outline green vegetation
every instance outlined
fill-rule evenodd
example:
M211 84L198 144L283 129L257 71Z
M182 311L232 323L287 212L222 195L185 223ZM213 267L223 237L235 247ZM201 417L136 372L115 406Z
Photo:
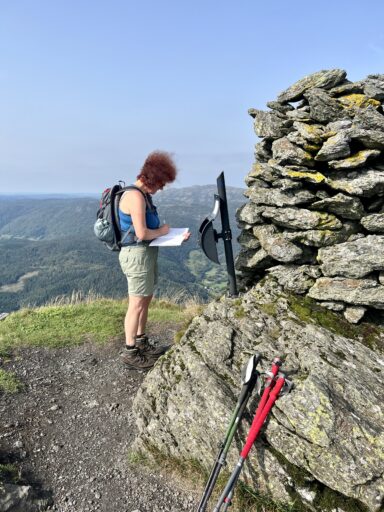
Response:
M19 473L15 465L13 464L4 464L0 463L0 482L8 482L16 484L20 481Z
M227 286L227 277L226 270L224 265L218 265L214 264L203 255L203 259L201 250L193 250L189 253L186 265L189 270L199 281L202 287L208 291L211 297L215 297L221 295L225 290ZM220 260L223 260L222 255Z
M129 451L128 458L129 463L134 465L139 464L146 467L151 470L161 468L170 478L180 483L183 487L193 493L199 498L202 493L209 475L208 471L196 459L181 459L165 454L152 445L146 443L146 453ZM241 480L237 484L231 509L232 512L301 512L302 509L296 508L296 504L286 504L273 501L270 496L264 495L246 485ZM209 502L213 506L217 501L230 475L229 470L225 469L220 474L214 490Z
M99 299L88 302L82 302L64 305L54 305L31 309L23 309L13 313L0 323L0 354L6 354L14 347L31 345L35 346L58 347L75 345L87 341L102 343L118 336L123 337L123 322L127 307L127 300ZM149 312L149 321L153 323L160 322L168 322L177 325L190 320L195 311L193 307L186 307L161 300L153 300Z
M148 457L142 452L137 451L129 450L127 454L127 459L130 465L144 465L148 464Z
M288 461L280 452L270 446L269 449L273 454L287 473L298 486L306 489L315 494L313 505L316 510L320 510L326 512L331 512L338 509L348 512L368 512L368 509L359 501L344 495L331 489L318 481L314 481L312 475L303 468L297 466ZM291 497L294 504L294 508L291 512L307 512L308 508L302 501L300 495L292 488L288 486L287 490Z
M72 237L67 239L34 241L28 240L0 240L0 253L3 264L0 269L0 312L8 312L33 305L40 306L58 297L70 295L76 291L87 295L90 291L97 295L113 298L123 298L127 296L127 285L126 280L120 269L117 253L111 253L94 237L89 236L85 238ZM166 248L161 251L159 261L159 278L158 295L170 296L176 294L192 297L197 296L206 301L209 295L198 278L191 274L185 264L187 257L184 253L185 248ZM19 282L23 275L22 286L10 288L9 286ZM206 259L202 252L199 253L200 259Z
M354 499L340 494L327 487L319 485L319 491L315 500L314 501L314 506L319 510L326 512L333 512L336 508L348 512L369 512L369 509L360 502Z
M289 305L298 318L306 323L315 323L338 335L345 336L359 341L374 350L384 351L384 345L381 336L383 330L379 327L367 321L357 325L351 324L339 314L337 314L319 305L313 299L306 297L300 297L293 294L289 296Z
M203 310L203 306L200 304L195 304L186 308L184 311L185 317L180 329L175 333L174 339L175 343L178 343L181 339L187 330L191 323L194 317L202 314Z
M120 269L117 253L112 253L101 244L93 234L93 226L99 202L99 198L49 198L45 197L23 198L2 196L0 203L0 255L2 263L0 270L0 312L9 312L33 305L40 306L59 296L67 296L75 292L86 294L91 291L104 297L123 298L127 293L126 281ZM179 247L162 248L159 257L159 276L158 295L181 293L206 301L211 297L220 294L225 290L227 278L224 265L219 266L209 261L197 246L197 235L200 224L210 210L216 186L171 189L157 194L154 199L159 208L160 216L173 226L188 226L192 234L190 241ZM234 241L234 251L239 250L236 241L239 231L234 220L236 210L244 201L242 190L228 187L227 194ZM218 248L220 253L224 247L220 241Z
M238 319L244 318L246 316L245 311L243 306L239 306L235 308L234 316Z
M277 307L276 303L259 303L258 306L259 309L269 315L276 315L277 311Z
M240 512L244 511L253 512L301 512L300 507L297 507L296 503L286 503L274 501L270 496L261 493L249 487L240 480L236 491L237 503L237 510Z
M0 392L12 393L16 393L22 389L22 385L13 372L6 371L0 368Z

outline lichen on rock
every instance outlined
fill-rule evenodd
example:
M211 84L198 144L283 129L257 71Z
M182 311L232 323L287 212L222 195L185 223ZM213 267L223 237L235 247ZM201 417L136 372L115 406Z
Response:
M384 186L384 116L382 107L384 82L383 75L373 75L354 83L347 80L345 70L320 71L298 81L278 96L277 102L269 102L280 125L286 128L285 132L268 140L272 158L264 162L256 162L253 170L247 181L248 188L245 194L257 207L263 208L258 219L259 233L264 224L278 226L283 238L298 245L318 248L318 256L324 276L341 277L363 277L372 272L382 272L379 246L368 257L366 247L369 233L380 234L384 232L382 225ZM360 256L356 261L352 253L339 255L338 246L353 241ZM284 255L272 260L270 266L275 266L276 261L284 262ZM335 270L329 273L331 262L338 258ZM260 177L267 186L258 186L257 181ZM289 264L296 260L287 256L285 263ZM377 303L370 300L367 311ZM292 182L300 183L300 188L294 189ZM360 299L354 306L362 308ZM301 101L296 107L291 101ZM264 273L269 269L264 264ZM347 314L347 318L358 318ZM290 120L291 125L283 123ZM350 309L354 304L348 302Z
M335 169L353 169L358 167L362 167L367 161L377 157L380 155L381 151L376 149L364 149L344 159L340 160L332 160L328 162L329 167Z
M134 402L139 432L134 449L144 451L151 445L166 455L186 460L196 460L204 467L209 469L236 401L240 386L240 370L252 352L263 353L265 369L276 354L284 354L284 364L295 383L294 391L278 400L263 434L263 440L252 450L244 475L248 485L254 485L262 492L273 496L276 501L301 503L305 510L308 503L301 497L301 490L314 494L314 504L319 499L319 488L325 486L340 496L348 497L372 511L378 511L384 498L383 472L384 418L381 409L384 381L379 378L384 370L384 363L374 350L383 350L384 333L379 329L370 331L369 344L366 325L351 325L342 317L317 305L313 301L289 294L271 277L263 280L238 299L223 298L208 305L203 315L195 319L179 343L157 363L145 380ZM237 461L238 449L235 442L229 453L228 467L232 468ZM312 273L313 279L318 275L309 268L302 271ZM249 427L249 419L244 422L244 432ZM304 479L299 474L310 476Z

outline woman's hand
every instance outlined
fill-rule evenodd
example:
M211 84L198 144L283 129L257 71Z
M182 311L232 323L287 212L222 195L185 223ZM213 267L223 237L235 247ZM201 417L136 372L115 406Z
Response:
M159 229L160 233L160 236L164 236L164 235L168 234L169 230L170 230L170 226L168 224L165 224L161 225Z
M185 234L184 232L183 238L184 236L184 241L186 241L190 238L191 234L190 230L189 232L188 230Z

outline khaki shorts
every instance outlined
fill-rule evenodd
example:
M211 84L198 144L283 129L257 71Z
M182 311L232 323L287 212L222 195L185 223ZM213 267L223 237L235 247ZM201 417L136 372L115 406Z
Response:
M158 273L157 261L158 255L158 247L151 247L147 245L131 246L123 247L119 254L119 260L123 273L126 275L128 283L128 294L135 296L149 296L153 294L156 283L157 285Z

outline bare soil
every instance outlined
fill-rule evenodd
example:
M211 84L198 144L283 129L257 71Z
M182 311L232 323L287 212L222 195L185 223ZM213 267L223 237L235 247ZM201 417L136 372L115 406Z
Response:
M182 484L173 480L159 468L156 472L140 465L129 461L128 455L136 433L135 421L132 412L132 401L146 374L125 368L119 359L123 341L113 340L104 346L90 343L75 347L55 349L37 348L25 348L14 353L10 361L2 361L1 367L6 370L14 371L25 387L19 394L0 394L0 463L12 463L20 470L21 480L36 488L40 496L48 496L51 502L47 510L65 512L91 512L95 511L116 512L152 512L163 511L172 512L196 510L199 498L195 490L181 488ZM152 326L157 338L166 341L173 338L172 327Z

